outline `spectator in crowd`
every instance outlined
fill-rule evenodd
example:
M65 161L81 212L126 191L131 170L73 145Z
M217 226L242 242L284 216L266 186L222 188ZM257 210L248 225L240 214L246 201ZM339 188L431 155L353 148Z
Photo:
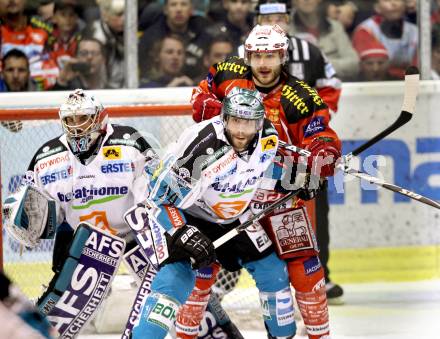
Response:
M416 25L417 25L417 0L406 0L406 12L405 19L410 22Z
M236 54L236 50L231 39L227 35L223 34L219 34L213 38L207 46L204 54L203 61L205 68L208 69L212 65L225 60L229 56Z
M79 42L76 57L69 60L65 63L64 67L61 71L53 90L73 90L79 88L90 90L91 89L101 89L108 88L105 52L103 44L98 40L94 38L84 38Z
M439 23L432 25L432 43L431 56L432 54L431 61L431 79L434 80L440 80L440 25Z
M124 13L125 0L99 0L98 3L100 10L101 17L85 29L84 35L87 36L92 37L100 41L104 46L107 59L108 79L108 86L111 88L120 88L124 86L124 80L125 80L123 67L124 59L124 41L123 37L124 29L124 22L125 18Z
M252 9L252 0L222 0L224 17L220 19L217 23L210 27L209 32L212 36L219 32L228 35L233 42L235 51L238 47L243 44L245 39L249 33L253 26Z
M360 71L358 76L354 81L378 81L393 80L388 72L389 66L389 57L388 52L384 46L380 42L376 40L370 40L361 46L357 49L360 59Z
M152 60L153 66L150 70L150 76L148 81L142 82L140 87L170 87L193 86L194 82L187 75L183 74L183 69L185 62L185 46L183 40L177 35L171 34L158 41L157 40L153 46L149 59Z
M0 79L0 92L11 92L30 91L34 91L38 90L37 84L35 82L30 76L29 62L27 56L21 50L15 49L8 51L2 59L2 76Z
M81 37L79 26L79 7L72 2L67 0L57 0L55 3L52 21L54 25L53 31L49 39L49 47L51 56L56 62L59 68L60 69L64 68L64 63L68 60L76 55L77 48Z
M210 66L216 63L223 61L228 57L236 54L237 50L235 49L232 41L228 35L220 33L213 37L213 38L206 47L204 51L203 58L203 64L205 69L209 69ZM194 83L198 83L203 80L206 76L206 74L203 74L195 79Z
M342 24L347 34L351 37L355 27L360 23L373 14L372 11L366 11L359 8L354 1L342 0L329 0L327 4L327 8L326 12L328 18L338 21Z
M38 15L43 21L48 23L51 22L54 13L54 9L55 1L53 0L39 0L38 8L37 9L37 13Z
M316 44L329 59L336 71L338 75L342 80L351 78L357 74L359 59L350 42L350 40L341 23L332 19L325 18L325 8L320 0L292 0L295 10L293 16L293 32L297 37L305 39Z
M0 79L0 92L10 92L33 91L37 91L37 85L30 76L29 63L27 56L21 51L17 49L13 49L6 53L1 62L2 66L2 76ZM12 121L1 121L2 126L8 129L12 132L18 132L22 127L22 122L18 120Z
M51 27L41 20L35 17L28 17L25 13L25 0L0 0L0 13L3 13L0 19L0 57L4 56L7 52L14 48L23 51L26 55L29 61L31 76L34 80L40 83L43 88L47 89L55 83L58 73L58 69L54 61L48 55L46 51L47 43Z
M440 23L440 0L432 0L431 9L431 20L432 24L439 23Z
M364 50L363 44L368 44L372 40L378 41L385 47L388 52L390 63L389 72L392 78L400 79L404 78L406 68L411 65L417 65L418 31L417 26L405 20L405 0L376 0L375 7L376 14L363 22L356 28L353 34L352 43L356 50Z
M185 43L186 49L186 54L184 72L193 79L206 71L203 66L203 47L208 44L210 37L206 32L207 24L207 20L199 16L192 16L192 5L191 0L166 0L164 5L163 12L156 22L145 30L139 44L139 51L140 73L141 77L145 77L151 62L148 57L148 52L156 41L171 33L179 35Z

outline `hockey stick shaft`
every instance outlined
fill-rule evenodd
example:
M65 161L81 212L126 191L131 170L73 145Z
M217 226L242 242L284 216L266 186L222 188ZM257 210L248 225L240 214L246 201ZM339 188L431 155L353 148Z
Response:
M277 208L286 202L294 197L299 194L300 190L290 192L281 199L275 202L268 207L262 211L256 214L251 218L225 234L213 242L214 247L217 248L236 236L259 219L268 215Z
M389 190L406 196L410 198L433 207L439 209L440 209L440 203L437 202L424 196L396 185L388 183L378 178L365 173L355 169L348 167L342 164L337 167L348 174L367 181L373 184L375 184ZM307 156L308 151L298 147L280 141L280 146L290 151L296 152L302 155Z
M419 88L419 73L416 67L409 67L406 72L405 78L404 89L404 98L401 112L399 116L395 122L387 128L369 140L352 151L348 156L356 156L393 132L410 121L415 111L415 106Z
M367 181L371 183L382 187L386 189L403 195L420 202L426 204L435 208L440 209L440 203L437 202L424 196L396 185L388 183L378 178L357 170L352 168L345 168L342 164L338 167L346 173L356 177Z

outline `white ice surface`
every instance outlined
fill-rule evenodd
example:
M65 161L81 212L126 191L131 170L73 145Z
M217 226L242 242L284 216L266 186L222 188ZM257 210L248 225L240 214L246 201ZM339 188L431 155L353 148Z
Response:
M411 339L440 338L440 280L405 283L381 283L344 285L345 295L345 305L339 306L330 306L330 321L333 339ZM81 335L80 339L113 339L120 338L120 335ZM243 333L246 339L266 339L266 333L248 331ZM305 337L296 336L299 339Z

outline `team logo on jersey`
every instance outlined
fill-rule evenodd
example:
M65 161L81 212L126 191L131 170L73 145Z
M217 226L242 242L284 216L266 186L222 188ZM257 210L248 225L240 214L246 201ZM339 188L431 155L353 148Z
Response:
M232 218L238 216L247 205L247 201L236 201L232 202L219 202L211 207L212 209L216 214L218 216L223 219L227 219Z
M269 109L269 114L268 112L267 118L273 123L278 123L280 120L279 115L280 117L280 113L279 109L274 108L270 108L272 109Z
M261 143L262 149L263 152L268 151L275 148L277 143L277 137L274 135L267 137L261 139Z
M117 231L111 227L107 219L106 212L107 211L93 211L92 213L78 217L81 222L88 222L97 227L98 228L109 231L112 235L116 235Z
M102 150L104 158L106 159L113 160L121 159L121 147L117 146L114 146L110 147L103 147L103 150Z

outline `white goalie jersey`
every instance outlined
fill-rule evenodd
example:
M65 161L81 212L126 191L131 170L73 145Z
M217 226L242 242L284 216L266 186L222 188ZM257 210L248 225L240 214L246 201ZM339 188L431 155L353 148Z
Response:
M57 225L65 221L73 228L81 222L88 222L115 235L124 236L129 232L129 227L123 222L123 215L130 207L139 202L145 200L148 190L148 179L143 173L145 162L145 155L149 152L153 152L143 137L134 129L130 127L108 124L107 131L94 159L88 164L84 165L73 155L68 146L65 135L51 140L43 145L35 155L26 174L26 180L30 180L50 198L55 201Z

